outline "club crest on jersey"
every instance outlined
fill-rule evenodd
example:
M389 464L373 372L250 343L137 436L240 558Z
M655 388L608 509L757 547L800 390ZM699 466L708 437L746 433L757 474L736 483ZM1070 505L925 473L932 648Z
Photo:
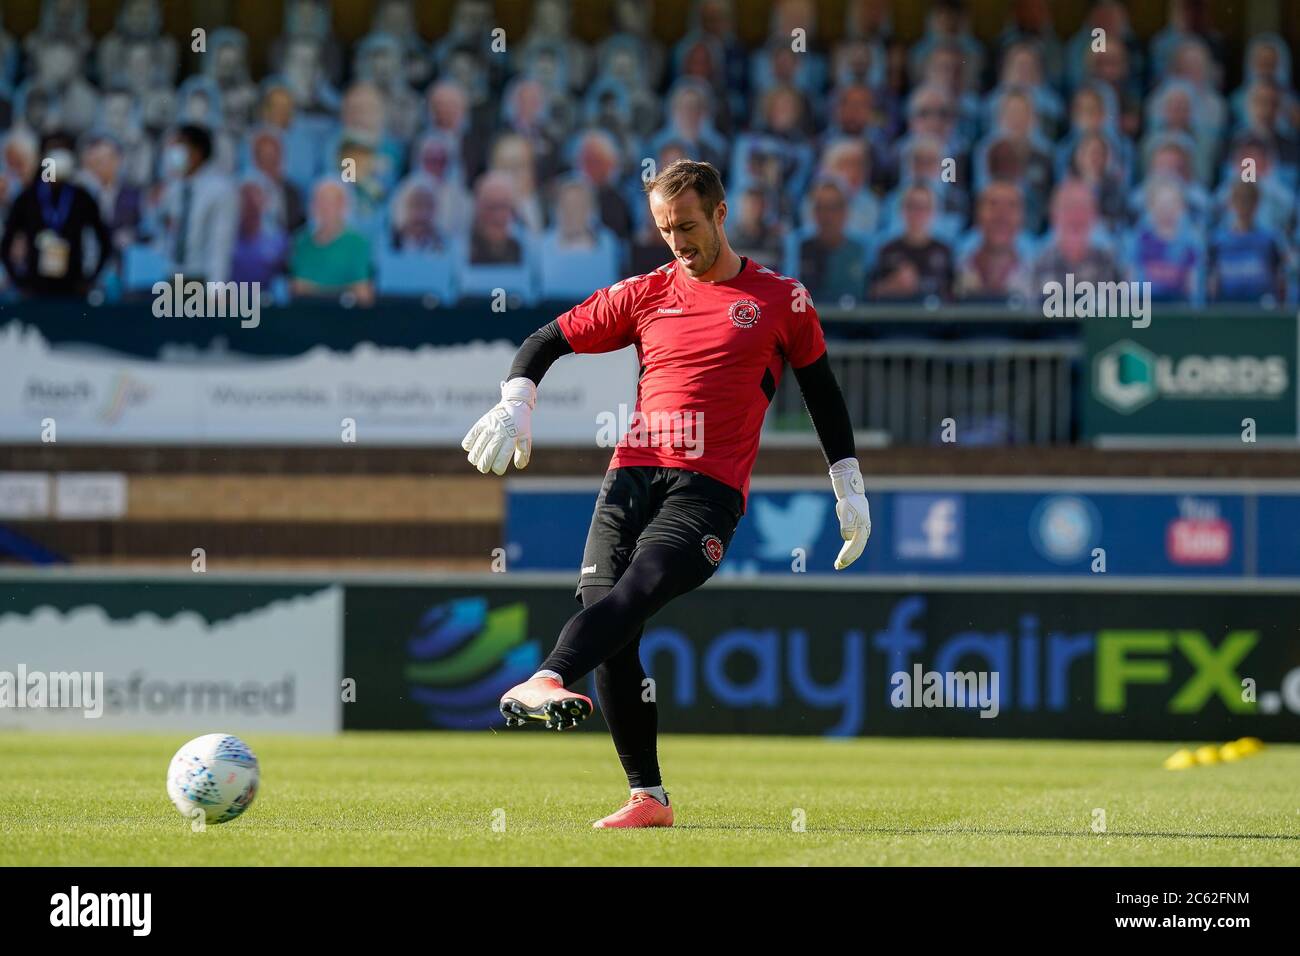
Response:
M702 540L702 544L703 552L712 565L717 566L723 557L724 547L719 537L711 534L705 536Z
M759 305L751 299L740 299L731 303L729 310L729 316L733 325L739 328L746 329L755 326L761 315Z

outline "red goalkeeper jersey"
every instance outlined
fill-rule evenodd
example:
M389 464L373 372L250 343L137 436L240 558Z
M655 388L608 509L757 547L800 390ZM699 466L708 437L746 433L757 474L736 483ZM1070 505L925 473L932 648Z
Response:
M599 291L557 319L566 340L576 353L601 353L636 345L640 369L635 409L626 417L627 428L612 457L609 468L645 465L679 468L708 475L747 495L764 417L787 361L796 369L815 363L826 350L819 320L807 291L797 282L744 258L739 274L728 281L706 282L690 278L674 260L649 274L629 278Z

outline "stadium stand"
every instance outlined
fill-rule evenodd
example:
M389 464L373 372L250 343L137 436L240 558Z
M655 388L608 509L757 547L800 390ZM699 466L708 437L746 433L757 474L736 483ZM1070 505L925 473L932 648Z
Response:
M732 193L752 197L765 248L798 250L813 241L825 259L815 281L836 303L939 300L1029 303L1029 279L1061 265L1050 255L1059 225L1049 214L1074 179L1087 185L1074 200L1095 224L1084 256L1124 279L1155 276L1164 301L1295 304L1300 117L1287 40L1272 32L1250 36L1243 63L1224 63L1224 37L1205 2L1171 1L1158 31L1141 38L1122 2L983 4L980 34L966 3L931 3L923 22L888 3L724 2L601 5L528 4L288 3L275 42L265 22L278 11L238 11L235 24L213 29L205 53L191 52L168 30L186 17L151 0L106 4L48 0L20 44L6 33L0 49L0 104L6 117L0 211L17 230L15 201L33 173L43 137L75 136L77 176L114 236L101 291L138 291L162 260L175 262L185 181L166 158L181 123L202 123L214 133L214 154L203 174L228 208L253 204L213 254L263 275L329 293L377 276L387 295L410 294L410 260L425 258L436 275L461 274L460 290L442 282L443 302L505 284L528 300L574 295L569 276L605 277L630 271L636 245L654 240L639 194L642 159L678 150L718 164ZM1013 245L990 238L979 222L980 201L1002 181L1019 185L1024 198ZM344 222L327 226L314 212L316 182L346 159L356 167ZM365 260L359 277L324 262L340 242ZM29 290L36 279L6 244L6 283ZM1102 57L1085 56L1095 27L1121 39ZM506 28L507 52L494 52L476 23ZM1234 189L1243 156L1257 162L1258 180ZM848 222L837 229L834 212L814 196L840 196ZM791 52L791 29L806 30L806 53ZM998 35L987 11L1006 10ZM1085 13L1068 33L1064 20Z
M1246 2L1229 14L1199 0L1129 5L1113 1L894 4L885 0L663 0L657 3L299 0L282 4L37 1L5 5L0 32L0 294L4 310L56 296L142 309L153 283L186 262L204 261L208 277L260 281L277 304L358 308L370 328L392 320L462 322L468 306L504 288L512 306L553 314L601 286L665 260L640 190L646 164L686 155L713 161L725 175L736 248L804 280L838 344L832 353L858 427L893 444L891 453L863 457L894 473L1288 475L1285 455L1098 453L1079 444L1080 324L1042 319L1042 287L1069 274L1151 282L1155 300L1189 314L1276 315L1296 309L1300 244L1300 108L1290 55L1300 37L1300 11ZM461 486L453 450L358 449L349 460L308 450L213 448L211 455L160 446L83 450L5 447L9 470L118 469L132 476L126 521L10 524L55 551L90 560L144 560L181 542L186 521L225 525L249 561L259 548L287 559L456 561L487 549L502 515L499 492ZM72 281L46 282L29 233L42 160L58 153L110 243L73 243ZM936 420L951 407L977 420L970 443L1022 449L996 460L969 448L960 466L929 451ZM596 474L604 455L572 449L537 459L532 474ZM820 467L816 455L797 445L765 449L758 472L793 474ZM770 423L778 429L805 430L797 396L784 382ZM187 170L183 129L208 130L212 156ZM192 229L198 209L220 211L228 228ZM192 49L193 22L211 22L203 52ZM1092 49L1099 28L1111 45Z

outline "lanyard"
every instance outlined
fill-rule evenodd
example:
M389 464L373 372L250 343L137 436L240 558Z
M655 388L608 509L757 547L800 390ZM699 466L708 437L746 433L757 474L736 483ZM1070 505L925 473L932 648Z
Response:
M62 189L58 198L58 209L53 208L50 198L50 188L48 183L43 181L38 184L37 192L41 207L43 221L46 226L56 231L60 230L66 222L70 213L73 196L73 191L70 187Z

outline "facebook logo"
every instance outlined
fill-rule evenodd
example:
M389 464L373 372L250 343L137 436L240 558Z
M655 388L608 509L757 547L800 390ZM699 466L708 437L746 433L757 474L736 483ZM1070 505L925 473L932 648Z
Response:
M963 555L963 499L962 495L914 494L897 494L894 501L895 555L901 559L941 561L960 561Z

